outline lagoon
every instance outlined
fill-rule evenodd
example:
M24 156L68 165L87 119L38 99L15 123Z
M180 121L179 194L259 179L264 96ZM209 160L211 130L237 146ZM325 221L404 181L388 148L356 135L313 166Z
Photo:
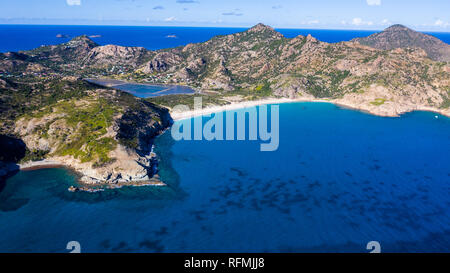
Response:
M195 90L187 86L177 85L163 85L155 84L135 83L117 80L109 79L85 79L86 81L100 86L107 87L123 91L131 94L137 97L142 98L148 98L162 96L166 95L185 94L194 94Z

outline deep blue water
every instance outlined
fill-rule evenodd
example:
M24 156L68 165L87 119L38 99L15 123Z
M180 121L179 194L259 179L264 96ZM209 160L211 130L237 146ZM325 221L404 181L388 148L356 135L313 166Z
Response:
M65 169L49 169L17 173L0 187L0 252L42 251L63 252L68 241L80 241L83 252L310 252L366 252L367 241L380 241L382 252L449 252L450 246L450 119L430 112L412 112L397 118L378 117L324 103L291 103L280 105L280 146L276 152L259 152L260 141L173 141L169 131L156 139L156 151L161 158L160 175L170 186L165 188L127 188L99 193L69 193L66 188L75 182L75 176Z
M56 38L57 34L67 35L71 37L82 35L102 35L98 38L92 38L94 41L102 45L109 44L114 44L126 46L140 46L152 50L174 47L190 43L203 42L217 35L224 35L244 31L244 28L207 28L185 27L155 27L133 26L63 26L41 25L0 25L0 52L27 50L35 48L43 45L58 44L67 41L71 38ZM347 41L357 37L364 37L376 32L374 31L346 30L321 30L299 29L276 29L281 33L290 38L300 35L305 35L310 34L322 41L329 42L334 42ZM429 33L448 43L450 43L450 33ZM176 38L167 37L175 35Z
M196 91L188 86L176 85L160 85L150 84L128 83L124 81L106 79L85 79L89 82L104 86L111 86L116 89L130 93L137 97L142 98L148 98L162 96L166 95L183 94L192 94Z

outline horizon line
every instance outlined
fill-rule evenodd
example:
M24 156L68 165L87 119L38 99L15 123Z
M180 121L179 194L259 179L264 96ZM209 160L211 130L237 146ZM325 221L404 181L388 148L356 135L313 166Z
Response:
M23 25L32 26L88 26L111 27L162 27L193 28L220 28L243 29L248 29L256 25L248 26L201 26L179 25L143 25L121 24L64 24L42 23L35 24L31 23L6 23L0 22L0 25L12 25L10 26L18 25L25 26ZM363 31L374 32L382 31L389 27L398 24L393 24L381 29L344 28L328 27L320 27L316 28L304 27L273 27L267 24L264 24L275 29L310 30L327 30L350 31ZM450 33L450 31L436 30L419 30L406 26L407 27L419 32L440 33Z

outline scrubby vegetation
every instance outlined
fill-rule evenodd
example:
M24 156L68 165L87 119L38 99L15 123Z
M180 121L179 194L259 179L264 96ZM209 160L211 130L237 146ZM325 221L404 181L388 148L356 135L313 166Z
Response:
M87 92L95 89L95 87L83 81L74 81L62 79L49 79L33 78L26 81L16 82L8 80L9 83L8 88L0 88L0 124L4 124L0 128L0 133L7 134L12 134L13 128L13 124L19 116L30 115L37 115L42 116L48 113L49 108L47 107L61 100L74 99L79 99L87 96Z
M24 157L20 158L20 162L23 163L30 161L37 161L45 159L45 157L48 153L48 151L40 150L35 149L33 150L26 149L26 152Z
M3 90L0 97L2 101L1 107L2 115L0 120L5 126L1 127L4 134L21 137L14 132L15 122L23 119L27 121L33 119L45 121L36 126L32 133L38 139L44 139L50 143L52 151L44 149L28 149L20 157L22 162L40 160L50 156L72 156L82 162L92 162L94 167L100 167L115 160L108 155L120 143L130 148L138 147L140 133L144 135L147 132L137 132L139 126L151 125L153 121L158 131L168 124L167 118L160 117L165 111L159 107L127 93L110 89L102 89L78 79L65 79L57 78L41 81L31 79L27 82L16 83L9 81L9 86ZM120 126L126 121L136 127L132 133L123 134L123 130L117 133L113 127L117 122Z
M372 105L379 106L384 104L386 100L387 99L378 98L374 101L370 102Z
M67 125L75 132L71 137L69 142L65 137L61 135L62 141L55 154L66 155L71 155L83 162L95 161L97 165L102 165L112 160L107 154L116 148L117 141L110 137L105 137L108 127L112 126L113 117L120 113L120 109L111 104L103 98L96 100L87 100L85 106L77 106L73 100L61 102L52 107L55 113L65 113L64 119Z
M443 97L443 101L440 107L441 108L450 108L450 88L448 92L447 90L447 95L445 96L446 95L441 96Z

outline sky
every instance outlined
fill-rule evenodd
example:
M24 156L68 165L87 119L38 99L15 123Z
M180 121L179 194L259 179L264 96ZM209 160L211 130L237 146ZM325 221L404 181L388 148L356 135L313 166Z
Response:
M261 22L276 28L342 29L357 29L378 30L386 28L390 25L400 23L417 30L450 32L450 0L303 0L13 0L0 0L0 24L50 24L73 25L137 25L160 26L194 26L217 27L249 27Z

